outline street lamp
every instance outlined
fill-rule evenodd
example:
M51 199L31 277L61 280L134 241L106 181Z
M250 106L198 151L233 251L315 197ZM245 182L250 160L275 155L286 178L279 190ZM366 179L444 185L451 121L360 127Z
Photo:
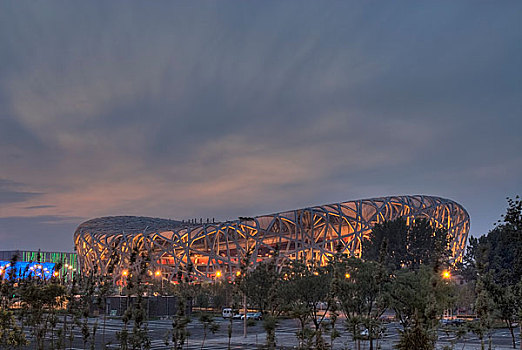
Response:
M161 294L163 291L163 279L161 270L156 270L155 272L155 276L158 278L160 278L161 288Z
M351 277L350 273L346 273L345 276L346 279L350 279Z
M448 270L444 270L442 274L442 277L445 279L450 279L451 277L451 272Z

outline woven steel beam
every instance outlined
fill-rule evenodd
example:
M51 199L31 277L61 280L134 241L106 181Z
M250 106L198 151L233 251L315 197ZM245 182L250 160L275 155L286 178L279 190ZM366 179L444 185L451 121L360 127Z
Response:
M129 261L132 250L136 247L150 258L150 274L157 270L162 271L162 277L173 282L178 271L185 271L189 265L193 268L193 276L200 280L213 280L219 270L224 279L234 275L247 251L251 252L250 260L254 265L263 260L271 258L275 248L279 248L279 259L307 258L326 263L329 257L336 253L336 249L340 244L343 253L360 258L363 239L367 238L375 224L404 217L408 223L420 218L425 218L434 226L449 231L452 261L460 261L463 255L470 225L469 215L462 206L451 200L431 196L415 195L411 196L397 196L358 200L294 210L274 214L217 223L191 224L170 220L141 217L106 217L89 220L79 225L74 234L74 239L81 271L107 274L111 255L118 256L119 263L114 266L114 279L119 278L123 270L134 270L137 266L131 266Z

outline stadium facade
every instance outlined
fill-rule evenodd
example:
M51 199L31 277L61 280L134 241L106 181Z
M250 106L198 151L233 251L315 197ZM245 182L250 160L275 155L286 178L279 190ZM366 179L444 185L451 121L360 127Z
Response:
M133 250L150 259L150 274L171 281L175 280L178 271L186 271L189 265L195 279L208 280L233 277L239 270L242 259L249 253L251 263L255 264L272 257L275 247L279 250L278 259L297 258L314 259L324 264L340 247L344 253L359 257L361 253L362 240L367 238L375 224L403 217L408 223L423 217L436 227L448 230L453 261L462 259L470 225L469 215L463 207L454 201L432 196L415 195L386 197L358 200L294 210L273 214L216 223L191 223L155 218L124 216L96 218L82 223L75 232L74 239L81 271L105 274L113 270L113 278L119 278L137 268L139 261L130 263Z

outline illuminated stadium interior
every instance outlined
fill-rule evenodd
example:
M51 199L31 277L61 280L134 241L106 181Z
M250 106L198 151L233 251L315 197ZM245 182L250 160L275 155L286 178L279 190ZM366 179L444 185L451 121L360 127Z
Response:
M357 257L361 255L362 240L367 237L375 224L401 217L408 221L426 217L435 227L447 229L451 238L450 245L453 262L462 258L469 229L469 215L462 206L451 200L431 196L416 195L375 198L351 201L288 211L279 213L216 223L187 223L171 220L143 217L124 216L96 218L82 223L75 232L74 239L81 271L107 274L110 265L114 266L113 278L118 278L137 268L138 261L131 267L130 258L133 248L150 259L150 274L174 282L178 271L186 271L188 264L192 269L193 277L200 280L212 280L218 278L229 278L238 272L242 258L250 251L250 262L254 264L272 257L275 247L279 249L279 259L296 258L314 259L323 263L341 247L343 252Z

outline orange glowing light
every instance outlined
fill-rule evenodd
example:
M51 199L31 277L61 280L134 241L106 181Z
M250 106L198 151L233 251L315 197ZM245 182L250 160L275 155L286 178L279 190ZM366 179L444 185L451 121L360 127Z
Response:
M128 274L128 270L123 270L122 273L123 276L127 276Z
M217 271L216 273L216 277L219 277L217 278L221 277L222 274L221 271Z
M159 270L158 270L154 273L156 274L154 275L159 277L161 275L161 271Z
M351 277L350 273L346 273L345 276L346 279L349 279Z
M59 272L57 271L56 271L52 274L55 276L59 276Z
M236 276L238 276L238 278L241 274L241 271L239 270L237 271L236 272Z
M451 274L450 271L446 270L444 272L443 270L442 276L444 279L448 279L451 278Z

